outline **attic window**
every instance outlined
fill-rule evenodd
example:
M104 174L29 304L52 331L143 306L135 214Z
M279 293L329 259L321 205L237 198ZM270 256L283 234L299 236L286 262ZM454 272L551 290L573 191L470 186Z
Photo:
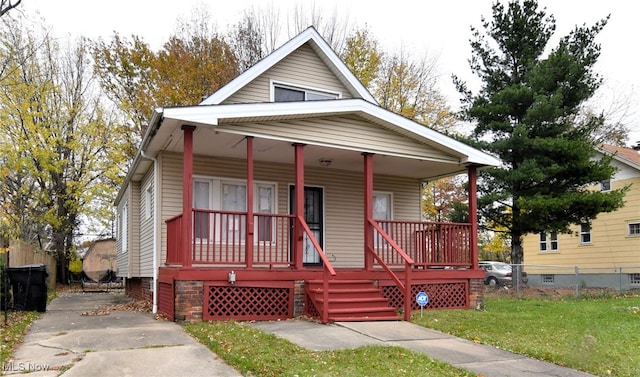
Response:
M321 91L289 86L279 85L273 85L273 94L274 102L282 102L305 101L330 100L339 98L339 93L334 93Z

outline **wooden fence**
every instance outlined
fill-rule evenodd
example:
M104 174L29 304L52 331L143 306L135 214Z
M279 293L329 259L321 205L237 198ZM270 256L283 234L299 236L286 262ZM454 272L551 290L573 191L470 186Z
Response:
M50 290L55 288L57 274L56 259L51 255L39 250L31 245L17 242L12 242L9 248L9 253L2 254L3 263L6 263L8 256L9 262L9 267L16 267L34 264L42 264L47 266L48 276L47 285Z

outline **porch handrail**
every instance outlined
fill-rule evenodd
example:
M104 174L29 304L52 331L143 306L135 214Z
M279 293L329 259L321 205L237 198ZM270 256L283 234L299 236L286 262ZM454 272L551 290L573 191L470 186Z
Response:
M298 222L302 227L304 232L306 233L323 263L323 298L322 319L322 323L328 323L329 298L328 285L329 275L335 276L336 272L327 258L323 250L315 238L312 232L304 219L300 214L296 218Z
M404 293L404 321L410 321L411 313L411 301L412 297L411 290L411 271L414 261L379 225L375 220L368 218L368 224L378 231L378 232L400 256L405 261L405 280L404 285L400 279L387 264L382 257L379 256L372 247L368 246L367 250L378 262L382 267L390 276L393 280L398 288Z

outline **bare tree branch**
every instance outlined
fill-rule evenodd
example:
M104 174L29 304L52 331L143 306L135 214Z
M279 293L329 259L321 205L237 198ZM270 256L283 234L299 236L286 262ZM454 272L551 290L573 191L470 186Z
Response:
M14 1L10 0L0 0L0 17L1 17L5 14L12 9L16 7L20 4L22 0L18 0Z

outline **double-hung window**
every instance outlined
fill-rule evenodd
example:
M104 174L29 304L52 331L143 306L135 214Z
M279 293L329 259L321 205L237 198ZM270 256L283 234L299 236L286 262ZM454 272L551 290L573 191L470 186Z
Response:
M580 224L580 243L583 244L591 244L592 240L591 233L591 224L587 222L585 222Z
M545 232L539 234L540 239L539 244L539 248L540 252L555 252L559 250L558 237L557 233L554 232L550 233L543 233Z
M194 189L193 200L194 209L202 211L196 211L194 219L194 234L197 239L209 239L212 233L222 240L232 243L240 243L245 241L246 231L246 218L247 204L247 186L246 181L211 178L194 178L193 191ZM253 207L255 212L264 214L275 213L275 184L261 182L254 184L254 200ZM271 241L273 237L272 218L257 216L255 227L258 237L257 241ZM214 213L207 210L218 210L222 213Z

